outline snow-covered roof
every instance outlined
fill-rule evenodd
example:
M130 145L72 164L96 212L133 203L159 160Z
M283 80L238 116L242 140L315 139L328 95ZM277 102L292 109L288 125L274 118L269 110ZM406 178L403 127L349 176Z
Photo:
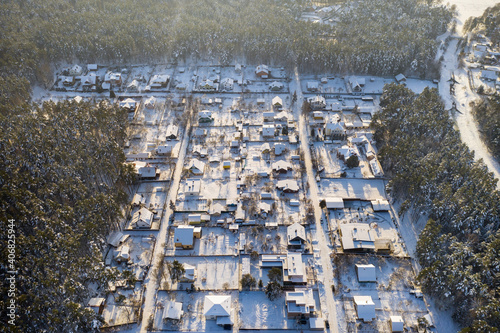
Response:
M279 96L275 96L272 100L272 105L274 106L279 105L277 106L281 106L283 105L283 101L282 100Z
M193 245L194 237L194 227L192 226L184 225L180 225L175 229L174 236L174 243L179 243L184 246L185 245Z
M327 209L343 209L344 207L344 202L342 198L340 197L328 197L323 200L325 200Z
M287 227L287 239L289 244L295 241L305 242L306 240L305 228L301 225L299 223L295 223Z
M291 163L286 161L280 160L277 161L272 163L272 170L275 171L287 171L292 169L292 167Z
M390 316L390 318L391 328L392 332L403 332L404 330L404 321L402 317L398 315L396 316Z
M358 279L359 282L376 282L376 270L374 265L372 264L365 265L361 264L356 264L355 266Z
M375 234L368 224L356 223L351 223L347 224L343 224L340 226L342 237L341 237L343 249L346 250L356 250L367 249L374 250L375 248L374 241L375 243Z
M226 317L230 316L231 308L231 296L227 295L222 296L216 295L206 295L204 303L204 315L212 317Z
M286 192L298 192L299 190L299 186L297 181L292 179L284 179L286 180L282 180L278 181L276 186L277 188Z
M375 305L371 297L372 296L354 296L354 302L356 306L356 310L358 318L363 320L366 321L371 321L376 318L375 317Z
M383 199L375 199L377 200L372 200L371 202L373 209L375 212L380 211L388 211L390 208L389 202L387 200Z
M201 187L201 181L198 179L187 179L185 185L184 189L185 193L190 194L199 194Z
M164 305L163 315L162 318L163 320L167 319L171 319L180 320L181 317L183 313L182 308L182 303L180 302L167 301Z
M196 158L195 158L191 160L188 166L188 170L189 168L193 173L194 174L203 174L204 172L205 166L205 162L202 161Z
M131 221L131 225L133 228L144 227L150 227L153 219L153 213L147 209L143 207L133 214Z
M134 99L128 98L119 103L119 107L131 110L136 108L137 103Z

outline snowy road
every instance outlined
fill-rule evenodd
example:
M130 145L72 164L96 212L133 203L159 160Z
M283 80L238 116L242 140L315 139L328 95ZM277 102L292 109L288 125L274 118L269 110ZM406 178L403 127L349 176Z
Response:
M324 318L329 320L331 332L346 332L345 319L337 317L337 306L331 288L334 283L333 270L331 263L330 256L331 249L328 247L324 232L321 224L322 214L321 208L319 207L318 190L317 184L315 180L309 147L309 140L306 128L306 123L301 111L303 97L301 89L300 80L297 67L295 68L294 79L290 85L290 91L296 90L297 94L297 100L294 106L294 117L299 120L298 126L300 142L300 149L304 153L304 157L309 187L309 194L313 204L316 227L316 234L317 244L313 244L313 248L315 252L319 250L319 259L321 266L317 269L321 306Z
M165 201L163 217L153 253L153 263L144 284L146 288L145 299L143 309L143 315L140 333L146 333L149 322L151 316L154 316L157 290L158 290L159 282L157 278L158 274L153 274L153 272L157 272L160 264L164 259L169 222L169 218L172 213L169 203L171 199L174 203L175 201L179 186L187 148L189 141L189 132L191 124L190 120L188 120L175 170L168 195ZM188 114L188 119L189 119L192 111L190 110Z
M468 81L467 69L458 69L457 46L458 40L454 39L450 42L449 46L443 55L444 59L442 63L441 74L442 78L439 85L439 91L445 103L446 109L451 109L454 101L458 110L455 114L455 120L459 129L462 141L472 150L474 151L476 160L482 159L490 171L494 173L495 178L500 179L500 163L492 157L480 136L477 124L471 112L470 103L480 98L470 87ZM451 74L455 74L455 79L458 83L455 86L455 96L450 96L449 82L446 81L453 76ZM497 188L500 189L500 183L497 182Z

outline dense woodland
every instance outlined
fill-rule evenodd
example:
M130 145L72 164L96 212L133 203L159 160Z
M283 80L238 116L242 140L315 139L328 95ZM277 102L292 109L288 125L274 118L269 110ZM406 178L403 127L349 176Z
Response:
M96 106L89 103L77 104L73 102L49 103L39 106L29 104L29 85L26 81L7 78L0 80L1 101L0 106L0 219L0 243L2 263L0 267L0 275L4 281L7 267L7 220L13 218L16 235L16 257L14 265L18 272L16 280L16 301L18 318L15 326L7 325L8 318L4 313L0 320L1 331L26 332L53 332L90 331L95 314L81 306L91 294L88 289L92 282L106 283L107 279L116 278L117 272L104 270L103 262L104 238L115 225L120 216L120 206L126 201L125 184L132 182L133 174L130 168L124 166L125 157L119 143L124 140L127 115L116 107L110 106L103 102ZM0 306L5 311L8 301L7 284L2 283Z
M428 216L428 222L420 237L417 246L418 259L422 269L418 277L425 292L433 297L440 306L454 309L454 318L466 327L462 332L497 332L500 328L500 194L496 189L496 181L481 161L474 163L473 154L462 142L436 90L425 89L419 96L402 85L391 84L386 86L381 101L381 111L374 116L373 125L383 168L391 178L388 187L393 197L403 199L400 214L412 214L415 219L422 213Z
M300 20L301 15L310 3L304 0L256 0L252 1L236 0L199 1L191 0L145 1L121 0L61 0L31 1L7 0L0 3L0 20L3 24L3 32L0 36L0 67L4 73L15 73L47 83L51 80L51 64L61 61L87 63L91 62L110 63L141 62L192 59L204 59L225 64L244 57L246 61L253 63L261 62L292 66L296 63L304 70L349 72L391 75L401 72L416 73L425 76L437 76L434 59L437 48L436 37L444 31L452 16L452 10L436 1L399 0L345 1L333 18L335 25L319 24Z

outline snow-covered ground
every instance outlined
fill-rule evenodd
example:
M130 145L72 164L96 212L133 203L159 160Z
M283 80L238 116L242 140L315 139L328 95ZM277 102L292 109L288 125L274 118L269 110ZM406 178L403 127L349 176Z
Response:
M448 1L451 5L456 5L458 12L457 25L461 26L465 23L466 19L472 16L476 17L482 15L486 8L494 6L499 1L495 0L482 0L478 1L470 0L452 0Z

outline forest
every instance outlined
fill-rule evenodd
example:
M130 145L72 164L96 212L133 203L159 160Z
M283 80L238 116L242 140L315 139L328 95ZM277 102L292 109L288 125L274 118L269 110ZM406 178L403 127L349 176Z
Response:
M117 272L104 269L103 256L105 237L116 225L121 215L120 208L126 201L126 185L134 181L133 171L124 165L125 158L121 147L124 139L127 116L122 110L105 102L97 104L68 102L54 103L45 103L41 106L31 104L29 98L29 82L8 76L0 79L1 102L0 107L0 215L0 228L6 232L8 220L13 220L15 235L15 260L8 262L8 232L0 233L1 264L0 275L4 279L13 268L7 264L13 264L17 272L15 284L17 315L14 326L6 324L8 317L3 314L0 322L3 332L51 332L92 331L93 320L97 320L95 313L81 306L91 293L90 286L94 283L106 286L108 280L117 278ZM3 282L0 300L2 311L7 308L8 301L7 284Z
M300 20L300 16L310 3L305 0L250 1L236 0L199 1L191 0L146 0L139 2L131 0L47 0L42 2L10 0L0 3L0 19L3 23L3 32L0 36L0 67L3 73L20 75L48 84L52 78L51 68L55 62L144 63L201 59L226 64L242 59L252 63L269 63L291 67L297 64L302 70L331 71L346 73L392 75L402 72L431 77L438 76L434 60L438 45L435 38L444 32L454 13L454 8L443 5L438 1L399 0L345 1L333 18L333 24L319 24Z
M496 44L500 42L500 3L498 3L491 7L486 9L482 16L478 17L470 17L464 24L464 33L480 33L486 36L488 36L493 44Z
M497 332L500 328L500 255L500 194L496 189L496 181L481 161L475 162L472 153L462 142L436 90L428 88L418 95L402 85L391 84L385 86L380 105L382 110L375 115L372 123L382 165L390 179L388 189L392 196L403 201L399 214L412 214L415 221L422 213L429 219L417 242L417 255L421 270L418 278L425 293L432 296L439 306L453 309L455 319L464 327L462 332Z

